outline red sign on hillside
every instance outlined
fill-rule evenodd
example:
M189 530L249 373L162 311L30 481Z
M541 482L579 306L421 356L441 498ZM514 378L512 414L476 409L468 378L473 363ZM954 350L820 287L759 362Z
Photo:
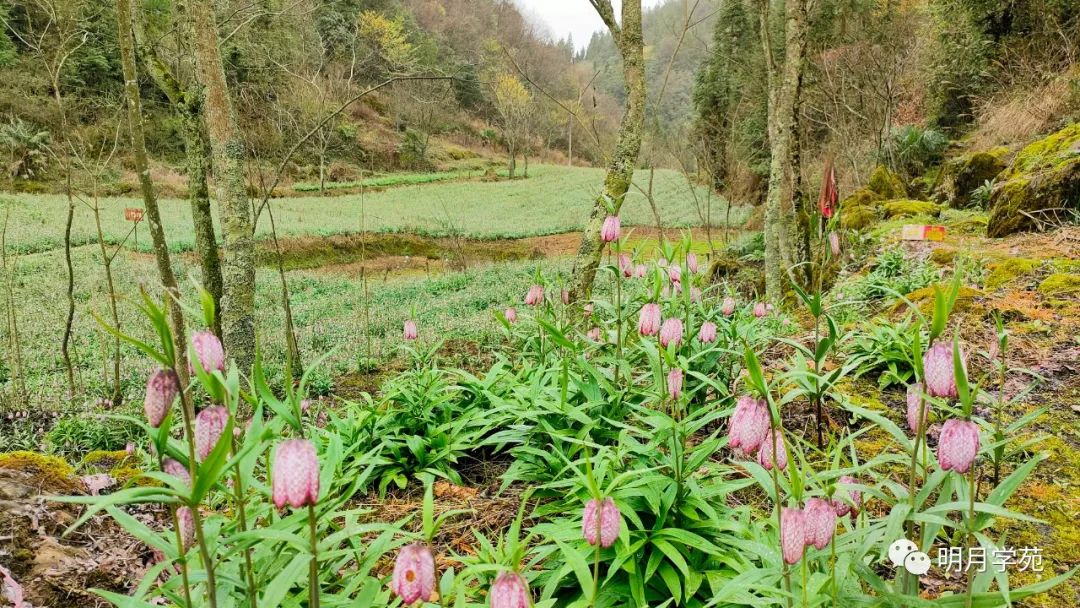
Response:
M125 208L124 212L125 220L133 222L139 222L143 220L144 212L144 208Z

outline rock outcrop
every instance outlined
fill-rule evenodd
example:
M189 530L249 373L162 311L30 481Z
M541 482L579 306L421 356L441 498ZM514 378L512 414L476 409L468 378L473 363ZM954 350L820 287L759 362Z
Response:
M990 200L987 236L1000 237L1018 232L1035 230L1067 220L1080 211L1080 123L1074 123L1047 137L1030 144L1019 153L994 189Z

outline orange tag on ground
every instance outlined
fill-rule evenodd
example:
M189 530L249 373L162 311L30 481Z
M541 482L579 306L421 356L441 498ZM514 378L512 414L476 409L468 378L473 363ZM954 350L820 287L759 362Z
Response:
M944 240L946 231L944 226L938 225L920 225L908 224L903 226L901 238L904 240L917 240L940 241Z
M125 208L124 212L125 220L133 222L139 222L143 220L144 209L140 208Z

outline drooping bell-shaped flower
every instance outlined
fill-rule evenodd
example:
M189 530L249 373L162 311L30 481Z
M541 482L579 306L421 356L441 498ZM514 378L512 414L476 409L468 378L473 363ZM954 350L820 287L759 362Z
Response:
M804 515L807 545L813 544L819 550L824 548L831 540L835 530L837 516L832 505L825 499L816 497L808 499L804 510Z
M768 313L767 305L763 302L759 302L754 305L753 311L753 315L757 318L764 318Z
M970 468L977 455L980 443L978 425L972 421L954 418L946 421L942 427L938 441L938 449L937 454L939 464L943 470L950 470L960 473L966 473Z
M583 312L586 318L588 318L593 314L594 310L594 305L591 301L583 305Z
M679 368L672 368L669 372L667 378L667 387L668 393L672 400L677 400L681 394L683 386L683 382L684 376L683 371Z
M946 398L956 398L958 394L953 356L953 344L946 341L941 341L928 349L923 358L925 387L927 394L933 397Z
M787 464L787 454L785 445L783 439L782 433L775 431L770 431L766 435L762 442L758 451L757 460L759 464L767 470L772 470L774 455L774 443L775 445L775 461L780 471L786 470Z
M702 296L702 290L697 287L692 287L690 290L690 297L691 301L697 303L701 302Z
M681 267L675 264L668 266L667 270L670 281L675 284L681 283Z
M125 447L125 452L127 456L132 456L135 454L136 448L135 444L132 442L128 442Z
M830 248L831 252L834 257L838 257L841 253L841 242L839 232L833 231L828 236Z
M412 319L407 319L403 325L403 339L407 341L412 341L417 339L418 335L418 330L416 322Z
M634 266L629 255L625 253L621 253L618 258L618 266L624 278L629 278L633 276L634 270Z
M175 372L170 369L158 369L148 378L144 406L144 411L150 426L154 428L159 427L167 415L180 390L179 380Z
M205 460L217 444L229 419L229 412L224 406L214 406L203 409L197 416L195 423L195 442L196 456L200 461Z
M567 289L563 289L560 294L561 302L565 305L569 305L570 301L570 293Z
M412 605L419 601L426 601L430 599L435 591L436 579L434 558L428 546L421 543L413 543L402 548L396 559L391 581L391 592L401 598L403 605Z
M785 562L790 565L797 563L802 558L806 543L806 526L804 513L801 509L789 507L782 507L781 512L780 526L782 555Z
M489 608L531 608L531 598L527 583L518 573L506 571L497 576L489 592Z
M162 468L163 472L176 478L184 482L189 488L191 485L191 478L189 470L179 462L170 458L165 458L162 463Z
M738 401L729 422L729 428L728 435L730 448L742 454L749 454L759 449L768 435L769 429L769 414L766 400L758 400L748 395L743 395Z
M225 354L220 340L211 332L206 330L193 333L191 340L192 350L205 372L210 373L214 371L225 371ZM194 366L189 365L194 374Z
M734 313L736 306L735 299L729 296L724 299L721 310L722 314L726 317L730 317Z
M925 428L929 413L930 403L923 399L923 387L921 383L913 383L907 387L906 402L907 409L906 416L908 425L911 432L917 434L919 431L920 427Z
M295 508L316 504L319 492L319 465L314 445L307 439L290 439L279 444L275 454L273 466L272 491L274 503L279 510L288 504Z
M698 273L699 269L699 264L697 256L694 252L689 252L686 256L686 260L687 268L690 273L694 274Z
M620 532L622 517L616 503L608 496L601 502L599 507L596 499L590 499L585 506L582 518L582 530L583 536L588 543L595 546L598 540L602 548L607 548L613 545L617 539Z
M511 324L516 323L517 319L517 313L516 308L512 307L507 307L504 312L504 316L507 322Z
M850 513L853 519L857 515L861 506L861 492L853 486L859 482L855 478L849 475L843 475L838 480L837 492L847 491L850 499L850 504L846 501L834 496L832 501L832 505L838 517L846 515Z
M595 342L600 342L602 333L600 328L593 326L587 333L587 338Z
M182 545L181 550L186 550L192 546L195 540L195 535L194 520L192 512L189 507L179 507L176 512L176 517Z
M654 335L659 331L661 322L661 311L660 306L656 303L647 303L640 309L638 327L639 333L643 336L650 336Z
M662 346L666 348L670 344L674 344L677 348L682 341L683 333L683 325L681 319L673 317L664 321L659 332L659 341Z
M534 285L529 288L524 300L524 303L529 306L538 306L543 302L544 294L544 290L542 286L538 285Z
M634 274L635 278L645 278L648 272L648 267L644 264L637 264L635 267Z
M703 344L711 344L715 342L717 338L717 328L715 324L709 321L702 322L697 338Z
M601 238L604 243L610 243L619 239L621 230L620 219L617 215L606 216L601 228Z

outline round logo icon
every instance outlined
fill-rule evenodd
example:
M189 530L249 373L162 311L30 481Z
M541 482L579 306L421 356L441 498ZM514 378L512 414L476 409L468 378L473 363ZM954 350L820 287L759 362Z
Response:
M898 539L891 544L888 550L888 556L893 565L896 567L904 566L905 560L909 554L918 551L918 547L912 541L905 539Z
M920 551L915 551L908 554L905 558L903 564L906 570L913 575L920 576L924 575L929 571L931 563L929 555Z

